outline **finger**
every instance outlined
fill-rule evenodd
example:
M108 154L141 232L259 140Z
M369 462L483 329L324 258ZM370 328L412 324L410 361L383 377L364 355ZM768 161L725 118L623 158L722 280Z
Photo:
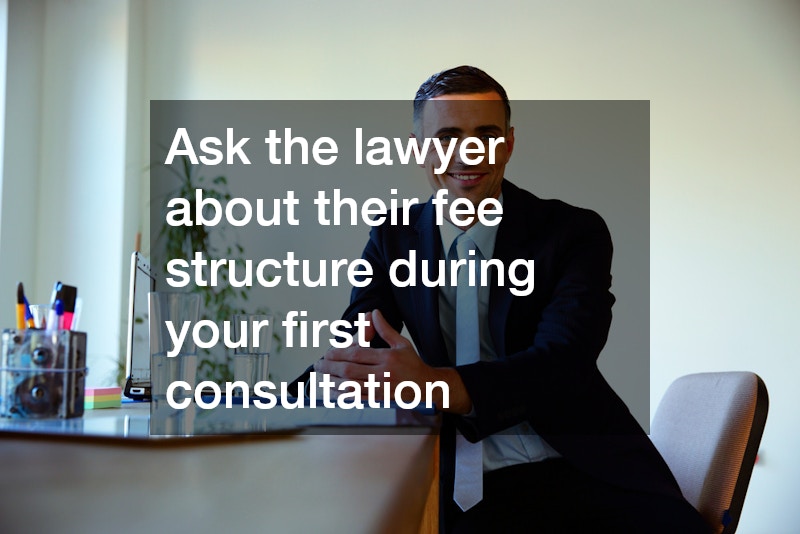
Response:
M367 365L375 365L383 362L385 357L380 349L363 348L356 345L350 347L339 349L331 349L327 351L322 361L338 361L355 363Z
M380 311L376 309L372 314L372 323L378 335L392 348L397 348L405 345L407 340L398 333L386 320Z
M336 371L340 368L340 364L331 360L323 358L317 361L314 365L314 369L317 373L322 374L326 374L332 376L339 376Z
M378 372L378 368L374 365L360 364L351 362L320 360L315 366L315 370L319 373L326 374L339 380L363 381L369 378L369 375L377 376Z
M376 387L371 390L366 387L364 381L354 380L348 380L337 377L331 377L331 381L335 384L330 390L330 396L332 400L338 399L343 393L348 392L355 391L354 383L359 385L358 389L361 393L361 400L381 403L380 399L384 399L383 384Z
M371 311L365 314L365 318L369 324L364 329L363 333L364 341L369 342L375 337L376 331L373 322L373 315ZM355 340L354 343L358 343Z

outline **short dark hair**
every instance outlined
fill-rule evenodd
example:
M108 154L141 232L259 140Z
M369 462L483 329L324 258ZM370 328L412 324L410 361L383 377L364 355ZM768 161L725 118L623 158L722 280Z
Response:
M509 126L511 113L509 100L506 91L497 81L482 70L472 66L464 65L439 72L431 76L420 86L415 96L413 116L415 127L419 125L424 107L426 101L442 95L453 94L462 94L495 92L500 96L505 106L506 126Z

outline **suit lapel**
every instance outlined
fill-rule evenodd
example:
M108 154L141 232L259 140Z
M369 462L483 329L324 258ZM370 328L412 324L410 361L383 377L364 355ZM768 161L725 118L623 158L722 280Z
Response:
M417 284L411 294L421 334L418 349L428 363L435 366L451 366L439 325L439 289L426 287L420 280L422 258L431 260L432 276L438 276L438 260L441 256L441 238L435 222L435 210L430 201L425 204L415 225L416 234L406 250L417 250ZM530 218L538 221L540 213L530 214L530 205L520 206L520 195L522 191L505 179L503 185L504 210L503 219L499 226L493 257L501 261L506 268L516 259L531 257L530 242L534 237L531 233ZM489 305L489 328L498 358L506 357L505 328L513 299L507 279L504 288L491 284Z
M529 226L519 205L519 195L521 191L505 179L502 184L503 192L503 219L499 225L493 257L501 261L506 270L514 260L527 257L531 254L527 246L532 237L529 233ZM490 290L489 311L489 324L490 332L498 358L504 358L506 354L505 347L505 329L513 298L509 288L508 276L504 288L493 283ZM526 215L536 218L538 214L531 214Z
M420 337L422 346L418 347L421 354L425 355L426 362L435 366L451 366L439 325L439 296L438 289L434 287L427 287L421 282L422 265L422 259L428 259L432 278L438 277L438 261L441 256L441 237L435 222L435 209L430 201L424 205L415 227L418 240L417 246L410 249L417 249L417 284L412 293L415 308L419 322L419 331L423 333ZM435 328L430 327L435 324Z

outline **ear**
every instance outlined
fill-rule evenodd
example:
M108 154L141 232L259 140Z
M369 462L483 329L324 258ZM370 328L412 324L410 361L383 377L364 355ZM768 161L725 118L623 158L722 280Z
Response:
M514 127L510 127L506 135L507 155L507 161L509 160L513 151L515 143L514 132Z

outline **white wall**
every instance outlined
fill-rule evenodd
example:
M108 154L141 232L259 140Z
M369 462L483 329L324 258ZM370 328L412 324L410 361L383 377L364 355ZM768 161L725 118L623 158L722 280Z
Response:
M8 0L0 0L0 125L5 124L6 80L8 57L7 49L8 37ZM4 146L5 129L0 127L0 147ZM2 199L3 185L3 173L0 173L0 199ZM2 202L0 200L0 229L2 228L3 212ZM3 166L3 153L0 149L0 170ZM0 280L2 280L2 270L3 266L0 265ZM0 242L2 242L2 233L0 233Z
M108 384L115 379L120 346L122 295L121 287L125 269L123 237L127 62L128 40L128 3L85 0L78 2L10 2L9 23L6 134L4 170L0 269L4 296L22 279L30 302L47 302L54 280L77 286L84 303L80 329L88 332L87 357L89 368L88 385ZM4 326L14 324L8 308L0 314ZM124 244L134 242L131 235Z
M5 103L2 184L0 195L0 293L1 302L16 302L16 281L27 283L26 292L32 292L38 213L37 189L39 162L37 149L39 140L40 110L39 98L42 76L41 62L43 41L44 11L43 4L34 2L23 4L11 1L8 5L8 24L4 58L6 65L4 85ZM0 323L5 327L15 325L13 308L0 309Z
M34 93L39 75L45 80L41 105L27 108L34 122L22 134L42 138L40 161L28 160L24 171L71 198L73 191L94 199L99 191L110 205L92 204L113 220L121 208L122 166L89 158L87 146L69 140L69 124L82 123L59 108L71 101L53 86L64 84L91 122L88 127L98 135L86 144L96 149L112 138L107 154L118 154L120 133L79 102L96 97L115 118L121 108L146 113L148 99L408 99L426 75L465 62L484 68L503 83L513 99L644 99L651 100L651 410L672 378L694 371L749 369L760 373L770 389L772 404L760 462L754 474L739 532L793 532L800 516L794 497L800 489L800 465L795 456L800 440L795 409L800 399L793 375L798 371L797 304L800 299L797 202L800 191L800 98L800 8L797 3L672 3L659 5L634 2L402 2L390 7L378 2L228 2L151 0L120 13L120 3L90 15L84 2L47 2L47 35L42 46L44 71L38 75L35 60L26 75ZM109 257L123 257L129 236L90 227L79 217L70 231L108 243ZM143 34L128 36L130 58L141 57L141 71L129 63L128 89L139 87L141 102L118 100L126 92L124 37L128 27ZM149 160L144 150L136 162L136 143L147 147L147 117L141 116L140 140L128 146L127 178ZM37 288L54 276L79 278L83 263L68 272L43 265L37 272ZM1 238L7 240L9 138L7 134ZM68 190L63 185L89 172L98 175L90 181L97 189ZM76 64L70 51L87 49L92 62ZM35 254L44 254L52 243L45 238ZM56 257L66 252L54 244ZM35 125L41 107L41 130ZM129 138L139 129L129 126Z

